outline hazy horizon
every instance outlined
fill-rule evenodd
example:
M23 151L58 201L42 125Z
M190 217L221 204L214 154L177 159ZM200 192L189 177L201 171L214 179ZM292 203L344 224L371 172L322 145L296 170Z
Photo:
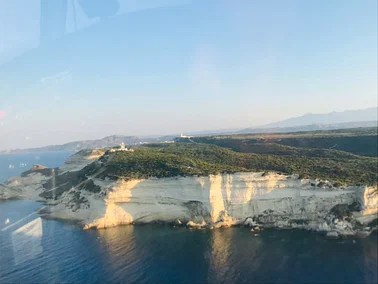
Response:
M104 138L111 136L137 136L141 138L148 137L148 138L157 137L162 137L166 135L178 135L182 133L186 134L206 132L221 132L234 131L252 128L257 127L255 128L263 127L264 129L272 127L276 128L281 126L270 126L271 122L263 125L258 125L250 127L240 127L232 128L224 129L226 128L208 129L198 129L191 131L187 131L164 133L151 133L143 135L134 135L131 133L114 133L103 136L97 137L79 139L69 140L62 140L61 142L50 144L43 144L30 147L26 148L16 148L0 149L0 151L4 151L20 149L24 149L37 148L46 146L57 145L62 145L67 143L83 141L88 140L96 140ZM274 121L274 123L282 121L300 117L306 115L312 115L331 114L329 113L307 113L296 117L289 117L278 121ZM333 113L342 113L346 111L354 111L352 110L345 110L340 112L330 112ZM305 123L300 126L308 126L313 124L307 124ZM378 107L371 107L366 109L378 108ZM359 120L362 121L371 121L369 120ZM376 118L374 121L378 121ZM356 122L354 121L348 121L351 122ZM343 123L348 123L346 122L340 122ZM361 110L366 110L365 108ZM296 126L291 126L294 127Z
M135 1L119 0L117 9L109 18L95 16L104 11L104 7L82 7L78 1L69 1L63 14L64 0L57 0L49 7L48 16L41 14L40 0L11 0L0 2L0 133L0 150L37 147L81 140L97 139L115 134L136 136L165 135L206 130L239 129L259 126L310 113L326 113L377 107L377 4L376 0L350 1L303 1L297 0L271 1L217 1L155 0Z

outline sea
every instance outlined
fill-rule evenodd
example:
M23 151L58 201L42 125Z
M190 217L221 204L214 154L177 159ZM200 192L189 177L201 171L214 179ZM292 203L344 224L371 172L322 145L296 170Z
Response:
M0 202L0 283L377 283L377 233L365 239L352 238L326 239L323 234L296 230L279 230L267 229L258 233L242 227L212 230L192 230L164 225L133 225L97 230L83 230L78 224L47 219L37 211L45 205L32 201L14 199ZM60 166L73 153L65 152L0 155L0 183L11 176L18 175L37 163L50 167Z

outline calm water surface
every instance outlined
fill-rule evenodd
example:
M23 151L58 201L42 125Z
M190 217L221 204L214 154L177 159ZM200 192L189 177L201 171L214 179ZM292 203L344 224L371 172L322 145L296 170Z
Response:
M78 225L52 220L40 220L38 214L33 214L42 204L25 200L0 201L0 283L102 283L106 282L163 283L189 283L200 282L223 283L257 283L261 282L278 283L296 282L303 283L377 283L377 233L365 239L326 240L323 236L308 232L294 231L264 230L257 235L245 228L234 228L214 230L191 230L158 225L127 226L98 230L83 231ZM30 229L30 224L35 224L34 228ZM11 221L6 224L6 218ZM26 242L26 246L19 245Z
M41 164L47 167L56 167L61 166L64 162L73 152L37 152L35 153L11 154L0 154L0 183L13 176L18 176L23 172L31 168L35 164Z

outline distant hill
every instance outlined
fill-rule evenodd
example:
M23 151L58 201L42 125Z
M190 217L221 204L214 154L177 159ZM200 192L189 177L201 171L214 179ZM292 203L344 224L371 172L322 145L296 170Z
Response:
M113 147L118 145L123 142L127 145L133 145L138 144L141 142L159 142L172 140L176 136L165 136L153 138L141 138L134 136L113 135L100 139L93 140L75 141L60 145L51 145L37 148L23 149L18 149L6 151L0 151L1 154L10 153L35 152L56 151L69 151L76 152L84 149L99 148Z
M348 110L341 112L335 112L320 114L313 114L311 113L296 117L291 118L262 126L261 128L294 127L308 125L314 125L318 124L322 125L326 124L330 125L331 124L351 123L373 121L378 121L378 107L373 107L365 109L357 110Z
M322 130L285 133L255 133L194 137L190 139L180 138L175 139L178 142L192 142L210 144L233 149L238 152L263 154L280 155L285 155L317 157L321 156L325 158L345 156L347 152L357 155L364 156L377 157L378 131L377 127L372 127L368 128L358 128L330 130Z
M58 151L69 151L76 152L84 149L99 148L104 148L117 146L122 142L128 145L133 145L143 143L152 143L168 141L172 141L177 137L181 135L175 134L173 135L151 137L143 137L118 135L108 136L101 139L76 141L60 145L51 145L42 147L25 149L17 149L0 151L0 154L16 153L35 152ZM307 131L344 129L366 127L378 127L378 121L366 121L364 122L353 122L334 124L317 124L294 127L287 127L257 128L249 128L241 130L229 130L207 131L188 133L189 135L198 136L228 135L235 134L271 133L283 133Z
M371 127L378 127L378 121L376 120L374 121L365 121L357 122L359 121L341 123L327 124L315 124L298 126L288 127L268 127L252 128L248 128L234 132L235 134L254 133L278 133L295 132L306 131L325 130L348 129L348 128ZM233 133L228 133L231 134Z

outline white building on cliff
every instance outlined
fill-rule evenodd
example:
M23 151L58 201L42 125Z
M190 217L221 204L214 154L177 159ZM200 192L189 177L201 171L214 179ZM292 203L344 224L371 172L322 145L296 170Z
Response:
M193 138L193 136L189 136L185 135L182 133L180 134L180 138Z
M123 151L134 152L134 149L129 149L126 147L125 146L124 142L121 142L120 147L121 148L114 148L110 149L110 153L111 152Z

